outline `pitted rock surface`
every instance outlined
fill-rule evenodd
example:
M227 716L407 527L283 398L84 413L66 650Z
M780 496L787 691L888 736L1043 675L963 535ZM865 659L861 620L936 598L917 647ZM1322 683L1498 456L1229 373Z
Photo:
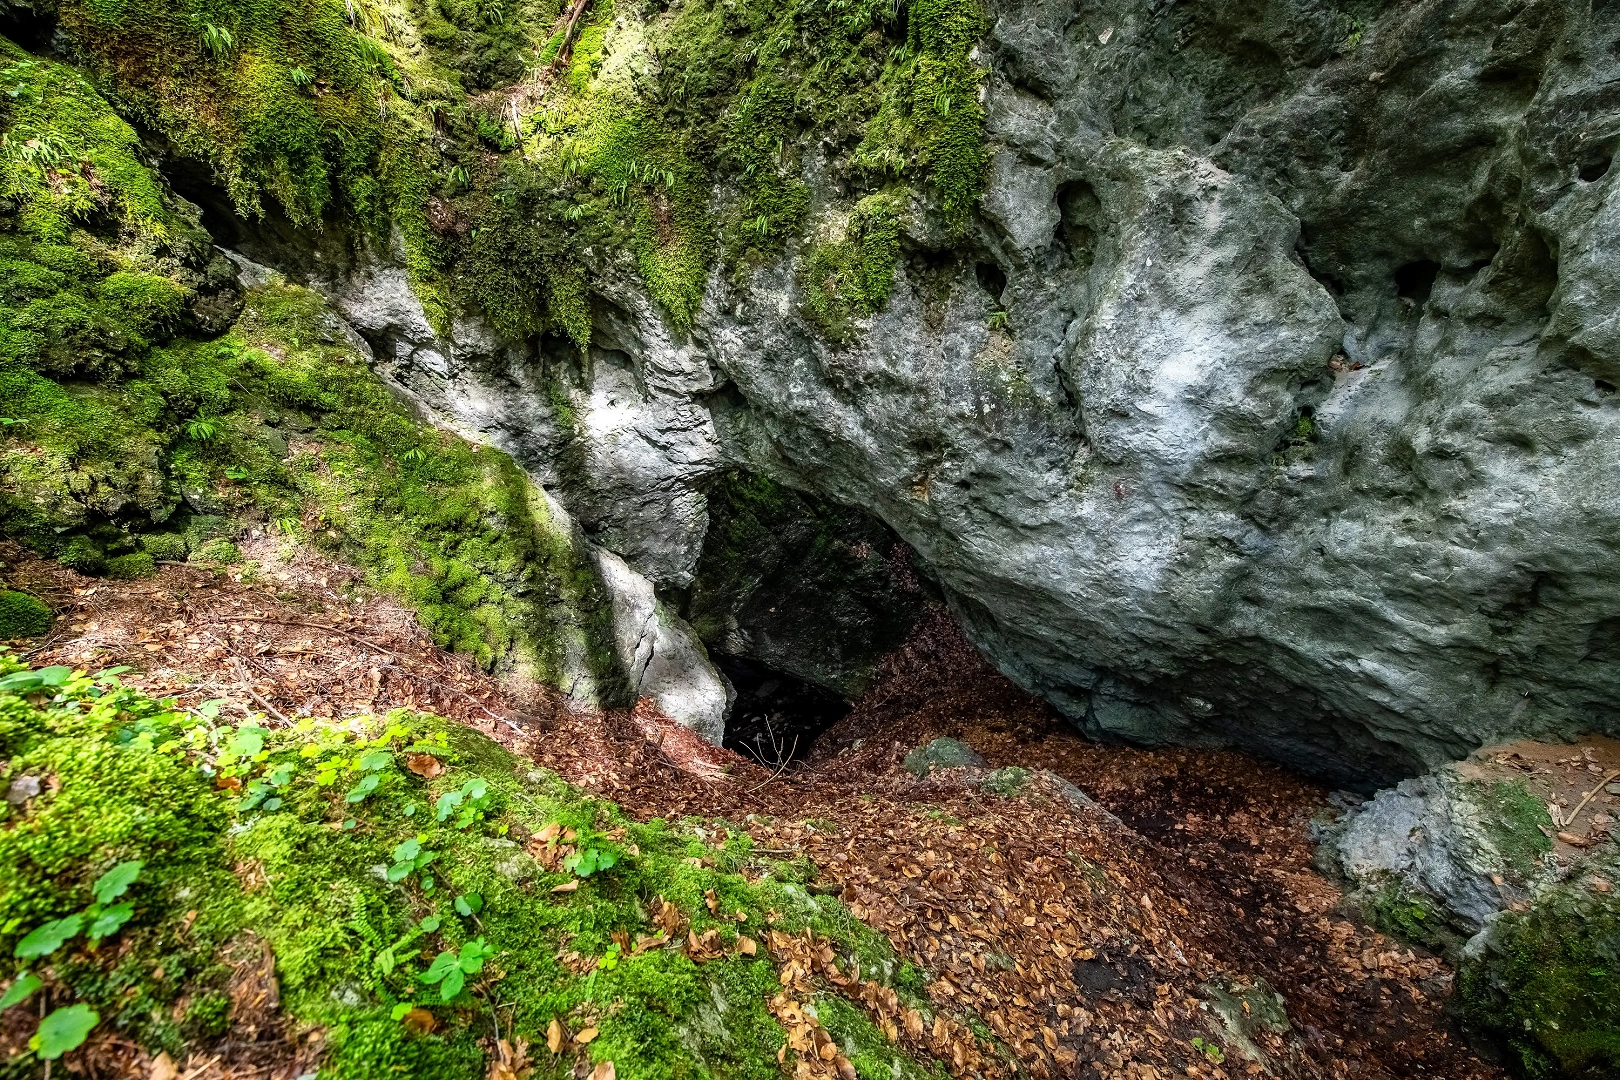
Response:
M981 51L993 161L976 223L953 237L927 205L909 206L893 295L846 345L829 344L804 316L800 246L739 278L716 271L691 329L677 329L646 297L630 268L608 265L589 353L489 341L471 325L446 344L404 314L379 333L355 307L394 312L390 289L366 289L349 314L384 352L398 381L451 422L512 452L553 489L593 536L662 588L689 584L706 528L705 490L723 470L741 467L876 514L920 555L981 649L1091 733L1143 742L1234 743L1361 788L1419 771L1501 736L1617 729L1620 694L1620 261L1620 196L1609 165L1620 141L1620 7L1539 0L1332 5L1306 0L1086 3L1000 0ZM814 229L833 228L847 208L807 154Z

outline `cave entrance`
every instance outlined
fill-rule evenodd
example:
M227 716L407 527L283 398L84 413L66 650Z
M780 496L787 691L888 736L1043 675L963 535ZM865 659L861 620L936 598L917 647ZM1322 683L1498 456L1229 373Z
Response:
M730 681L737 694L728 719L722 745L773 770L808 758L817 737L848 714L852 705L837 693L750 659L716 653L711 658Z

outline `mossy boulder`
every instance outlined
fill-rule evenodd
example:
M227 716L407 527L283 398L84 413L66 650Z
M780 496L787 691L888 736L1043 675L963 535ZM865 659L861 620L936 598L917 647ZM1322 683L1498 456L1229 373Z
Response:
M106 577L117 580L134 580L156 575L157 569L153 556L149 552L141 551L108 558L104 564L103 573Z
M1459 969L1456 1000L1464 1021L1477 1032L1506 1045L1525 1075L1535 1078L1565 1077L1594 1080L1620 1075L1620 891L1620 854L1611 843L1606 851L1563 882L1540 894L1527 910L1506 912L1470 947Z
M35 596L21 591L0 589L0 640L7 640L38 637L43 635L48 631L52 621L52 613L48 605Z
M187 542L183 536L171 533L151 533L140 537L141 549L158 562L181 562L186 560L188 553Z
M966 767L983 767L986 763L984 759L963 742L950 738L937 738L925 745L909 752L905 757L903 763L905 769L918 777L924 777L938 769Z
M191 561L221 565L235 565L242 562L243 556L238 546L232 541L222 538L216 538L204 542L191 553Z

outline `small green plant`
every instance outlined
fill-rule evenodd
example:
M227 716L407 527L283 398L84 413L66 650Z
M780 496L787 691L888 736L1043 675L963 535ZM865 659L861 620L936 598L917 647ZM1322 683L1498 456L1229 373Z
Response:
M1224 1053L1218 1045L1211 1041L1207 1041L1200 1037L1195 1037L1190 1041L1193 1048L1205 1056L1208 1060L1217 1065L1224 1063L1225 1059Z
M449 1002L463 991L468 976L481 973L486 962L495 953L482 936L473 941L465 943L458 953L442 952L435 958L428 970L418 978L426 985L438 985L441 1002Z
M564 867L581 878L587 878L598 872L608 870L618 863L618 855L610 849L593 846L584 846L564 860Z
M239 465L228 466L224 471L226 476L230 480L239 482L247 480L251 476L251 472L247 467Z
M443 793L436 802L436 819L442 823L449 819L452 814L457 815L454 824L457 829L465 829L482 819L490 801L489 787L485 780L476 777L466 781L460 789Z
M387 880L396 883L403 880L411 874L423 870L438 857L438 851L424 850L419 839L411 838L396 846L392 853L393 863L386 871ZM432 880L424 878L424 882Z
M228 58L235 49L235 40L229 29L204 20L198 23L199 38L204 51L217 61L222 61Z
M996 310L991 313L988 320L988 328L992 331L1006 331L1008 324L1008 313L1003 310Z
M43 986L43 981L39 976L26 972L18 976L0 997L0 1011L24 1002L36 991Z
M301 67L295 66L288 70L289 80L296 86L302 89L312 85L315 77Z
M215 438L218 433L218 424L205 418L198 417L187 421L185 427L187 437L197 442L208 442Z
M29 1045L43 1060L54 1060L82 1045L93 1028L99 1023L100 1015L88 1005L81 1004L57 1009L42 1021L37 1032L29 1041Z

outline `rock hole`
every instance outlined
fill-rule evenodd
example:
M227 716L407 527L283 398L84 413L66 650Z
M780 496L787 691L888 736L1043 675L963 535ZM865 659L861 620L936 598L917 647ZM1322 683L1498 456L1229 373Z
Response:
M1579 170L1579 177L1582 182L1591 183L1601 179L1609 171L1612 161L1612 155L1595 158L1582 163Z
M1418 260L1404 265L1397 269L1394 276L1398 296L1419 304L1427 302L1432 294L1433 286L1440 270L1439 264L1429 260Z
M1617 389L1616 385L1602 378L1594 380L1594 388L1598 394L1605 396L1611 395L1615 393Z
M980 286L998 307L1002 304L1002 296L1009 281L1005 273L996 263L980 262L975 265L975 276Z
M773 770L794 761L807 760L817 737L850 712L851 704L838 694L761 663L741 657L713 654L716 664L729 680L737 694L726 727L722 745Z
M1060 217L1055 242L1067 251L1076 264L1089 267L1095 248L1097 226L1101 218L1100 201L1091 185L1082 179L1062 183L1055 191Z

